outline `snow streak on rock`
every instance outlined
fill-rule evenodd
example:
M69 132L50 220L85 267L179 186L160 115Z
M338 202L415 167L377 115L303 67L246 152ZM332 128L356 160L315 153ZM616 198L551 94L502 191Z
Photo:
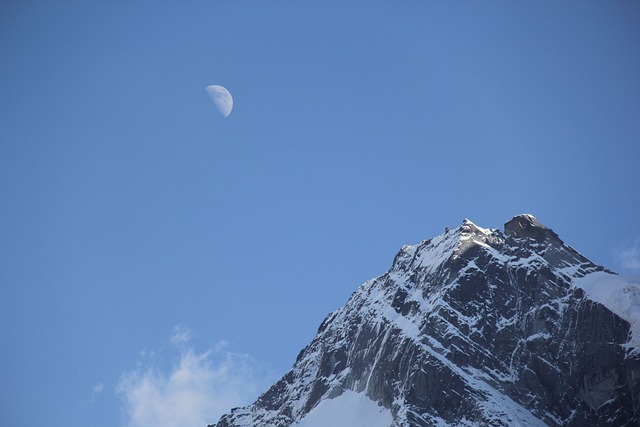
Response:
M292 369L252 405L232 410L217 423L216 427L289 426L302 421L341 396L364 395L389 411L391 427L445 425L543 426L636 425L640 414L640 333L635 331L639 323L640 281L622 278L589 261L530 215L520 215L505 224L504 231L478 227L469 220L442 235L401 249L388 272L367 282L354 293L344 307L329 315L322 323L314 340L300 353Z

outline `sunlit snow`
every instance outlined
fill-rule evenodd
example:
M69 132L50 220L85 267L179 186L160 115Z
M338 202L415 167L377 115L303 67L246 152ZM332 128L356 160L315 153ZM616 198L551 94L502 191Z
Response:
M616 314L630 323L631 327L632 337L628 344L632 347L640 348L640 276L623 276L612 274L605 272L595 272L580 278L574 279L574 284L583 289L587 294L589 298L604 305Z
M297 427L389 427L392 423L392 416L389 410L379 405L370 399L363 393L358 393L351 391L345 391L343 394L333 399L323 401L316 407L301 421L292 426Z

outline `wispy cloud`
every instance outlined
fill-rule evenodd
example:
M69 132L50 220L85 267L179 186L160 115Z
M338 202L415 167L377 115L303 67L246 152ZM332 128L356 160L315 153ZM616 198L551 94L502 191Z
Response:
M143 361L136 370L123 374L116 389L122 397L125 405L126 425L130 427L201 427L216 422L220 416L233 407L250 403L273 379L249 356L228 351L225 343L221 343L203 352L196 351L191 344L193 333L184 327L177 327L171 339L175 360L171 367L164 371L155 366L152 360Z
M184 325L176 325L174 328L174 333L171 338L171 343L175 346L180 347L189 343L189 342L193 337L193 332Z
M104 388L104 384L102 383L96 383L92 388L90 401L93 402L96 400L97 396L101 394L103 392Z
M616 254L618 261L623 268L631 272L637 273L640 272L640 239L636 239L632 245L620 248L616 252Z

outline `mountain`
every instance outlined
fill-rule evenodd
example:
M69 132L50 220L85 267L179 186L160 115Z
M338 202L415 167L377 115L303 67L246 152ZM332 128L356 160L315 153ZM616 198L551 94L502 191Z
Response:
M232 409L214 427L285 426L306 427L329 426L505 426L623 426L640 425L640 279L620 276L588 260L530 215L518 215L506 223L503 230L479 228L469 220L437 237L401 249L388 272L361 285L342 308L332 313L322 322L314 339L298 356L293 368L250 406Z

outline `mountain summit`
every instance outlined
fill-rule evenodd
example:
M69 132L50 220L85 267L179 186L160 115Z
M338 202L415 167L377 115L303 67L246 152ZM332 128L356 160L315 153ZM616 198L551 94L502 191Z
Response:
M401 249L388 272L361 285L344 306L325 318L312 342L302 350L291 370L252 404L244 408L236 408L222 417L215 427L276 426L280 427L355 426L494 426L554 426L639 425L640 413L640 279L621 277L588 260L530 215L518 215L506 223L503 230L482 228L468 220L439 236Z

